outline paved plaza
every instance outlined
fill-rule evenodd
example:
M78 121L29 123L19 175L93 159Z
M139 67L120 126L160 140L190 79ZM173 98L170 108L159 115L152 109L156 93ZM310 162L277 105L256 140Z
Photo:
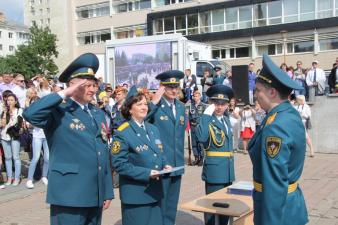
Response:
M306 157L304 172L300 182L307 204L310 216L310 225L338 225L338 154L317 154L314 158ZM35 189L29 190L25 188L25 180L17 187L9 187L0 191L0 225L49 225L49 206L45 202L45 193L46 189L42 182L37 183ZM204 191L204 184L201 180L201 167L187 167L186 172L183 178L182 188L180 196L180 203L186 202L203 195ZM250 160L248 155L235 153L236 180L251 180L252 169ZM118 190L119 189L115 189L115 197L110 208L104 212L102 225L121 225L121 220L120 204ZM202 214L179 210L177 217L177 225L203 225ZM68 187L59 187L62 189Z

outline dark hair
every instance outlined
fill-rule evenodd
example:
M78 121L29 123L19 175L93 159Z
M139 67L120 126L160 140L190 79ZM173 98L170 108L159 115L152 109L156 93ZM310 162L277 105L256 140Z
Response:
M5 90L2 94L2 99L3 99L7 98L9 94L13 94L14 93L10 90Z
M130 120L131 116L130 112L129 112L132 107L135 103L140 102L143 98L147 99L146 98L145 94L141 93L138 93L137 95L127 99L125 101L121 108L121 113L126 120Z
M20 107L17 96L13 93L9 93L7 96L7 100L9 97L13 97L15 100L16 101L15 108L20 108ZM7 106L7 102L5 102L6 107Z

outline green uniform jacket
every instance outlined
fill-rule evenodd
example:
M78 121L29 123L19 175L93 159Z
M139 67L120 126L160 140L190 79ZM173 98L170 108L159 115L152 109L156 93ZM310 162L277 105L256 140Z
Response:
M47 203L57 205L75 207L102 207L104 200L113 199L113 192L111 172L109 159L110 153L102 127L106 123L103 112L99 109L89 104L89 106L93 119L73 100L68 99L66 103L62 103L62 98L56 93L52 93L35 102L29 107L25 111L23 115L26 120L36 127L43 128L49 146L50 152L47 198Z
M229 152L233 153L232 144L232 134L230 122L227 116L223 116L228 128L228 132L223 124L218 120L216 116L212 116L203 114L200 119L196 131L196 135L198 140L203 143L206 150L205 154L205 158L203 166L202 178L206 183L221 184L229 183L235 180L234 167L234 157L215 156L208 156L208 151L217 152ZM214 140L211 133L210 129L212 129L215 135L216 140L220 140L220 144L215 144ZM221 144L222 136L222 132L225 134L223 144Z
M253 180L261 185L261 190L255 190L253 194L254 206L254 223L257 225L302 225L308 222L307 210L302 192L299 186L292 193L288 193L288 188L289 184L293 184L299 180L303 170L306 148L305 129L299 114L287 100L274 108L268 114L262 123L262 127L256 132L249 144L249 152L253 166Z
M148 121L157 127L160 133L160 137L163 144L163 151L166 159L169 165L173 167L184 166L184 143L185 131L187 120L185 113L185 108L184 104L175 99L176 117L174 117L172 110L167 103L162 97L159 103L155 105L152 103L150 103L150 112L147 118ZM185 170L180 170L170 174L170 176L178 176L183 174Z

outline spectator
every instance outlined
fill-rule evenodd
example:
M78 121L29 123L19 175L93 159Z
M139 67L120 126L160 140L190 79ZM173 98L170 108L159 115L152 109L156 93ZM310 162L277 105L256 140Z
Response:
M3 151L1 147L0 149L0 189L4 189L5 187L5 185L3 183L4 181L1 170L2 168L3 162L2 157L3 159Z
M15 86L16 85L12 82L13 80L13 74L8 73L4 73L6 74L3 74L3 83L0 84L0 93L2 94L3 92L7 90L11 90L12 92L12 90Z
M266 115L266 112L263 110L258 102L259 101L255 101L255 106L256 118L255 116L256 124L256 132L259 128L260 130L260 127Z
M33 126L32 138L32 148L33 156L30 163L29 168L28 175L28 179L26 183L26 188L30 189L34 188L33 179L34 173L39 159L40 159L41 150L43 147L43 158L44 158L42 174L42 181L47 187L48 183L47 174L48 174L49 156L49 150L46 138L43 129L36 127ZM29 104L31 104L39 99L36 92L32 92L30 98Z
M338 85L338 57L337 56L336 61L333 65L333 68L331 70L330 75L329 73L328 84L330 89L330 93L335 93L337 88L338 91L338 86L336 88L336 85Z
M41 81L39 85L38 92L38 96L41 98L51 93L51 89L49 85L49 82L44 78L42 79L41 80Z
M99 107L104 113L104 114L108 128L111 128L112 117L111 116L111 110L112 110L110 106L109 105L109 97L107 96L105 96L100 100Z
M306 95L306 78L305 71L302 67L302 63L301 61L297 61L296 65L298 66L294 72L294 79L297 84L302 87L303 87L303 90L295 90L295 94L296 96L301 95Z
M25 80L23 75L19 74L18 73L15 77L15 82L16 84L12 90L13 92L17 97L21 108L25 108L26 91Z
M56 82L56 83L53 84L52 88L52 92L56 92L54 93L64 90L64 85L61 83Z
M225 85L231 88L232 88L232 72L231 70L227 70L226 73L226 77L223 82L223 85Z
M222 73L222 68L218 66L215 66L214 68L215 74L213 78L213 85L219 84L223 84L223 82L225 78L225 77Z
M192 94L196 86L196 76L193 74L191 74L191 70L190 69L186 69L185 72L185 76L183 80L183 87L185 95L185 98L186 102L190 102L192 98Z
M209 102L208 101L208 97L206 96L206 92L213 84L213 79L212 77L209 69L205 69L204 72L203 79L201 80L202 88L202 101L205 103Z
M254 71L254 63L250 63L248 66L248 74L249 90L249 100L250 104L253 104L254 100L254 96L255 84L256 76L257 76L255 72Z
M316 60L312 62L312 66L311 70L307 73L306 82L309 88L309 102L314 102L315 100L315 96L324 94L326 77L325 74L325 72L320 68L318 68L318 60L317 62Z
M287 68L287 73L290 78L294 80L294 68L291 66Z
M306 130L306 142L309 147L310 153L310 157L314 157L314 151L311 138L310 137L307 130L310 129L310 122L311 114L311 110L309 106L306 102L305 100L305 96L301 95L297 96L297 104L295 107L300 114L302 119L302 121Z
M233 133L233 149L236 150L238 149L239 131L239 124L240 118L239 111L240 111L238 106L237 108L237 103L235 98L232 98L229 103L228 112L231 125Z
M243 142L243 146L244 154L247 154L248 144L248 143L253 136L255 132L256 128L255 114L255 110L248 104L247 103L244 107L239 113L241 117L241 135L240 133Z
M115 130L124 122L125 122L125 120L122 115L121 112L121 108L123 104L128 91L127 90L127 89L123 87L119 87L115 89L114 94L116 103L115 104L112 109L112 129Z
M19 105L17 97L12 93L7 96L5 109L1 115L1 128L2 126L1 135L2 145L4 150L7 175L7 180L6 185L11 185L16 186L20 183L21 167L21 162L19 154L20 150L19 132L22 125L22 110ZM15 173L14 180L13 182L12 169L12 160L14 160L15 166Z
M7 98L9 94L13 94L13 92L9 90L7 90L3 92L2 95L2 100L0 110L0 114L1 116L2 112L6 110L6 104Z

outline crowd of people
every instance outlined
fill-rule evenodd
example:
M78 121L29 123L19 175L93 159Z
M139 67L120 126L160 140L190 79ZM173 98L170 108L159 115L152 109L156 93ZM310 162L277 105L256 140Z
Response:
M116 87L95 78L86 67L86 72L79 72L73 63L62 73L59 80L47 79L41 74L29 80L20 74L3 74L0 78L0 91L2 99L0 110L1 120L1 144L0 171L4 163L7 177L4 184L0 183L0 188L20 185L22 166L20 156L21 148L30 153L30 159L26 187L30 189L34 188L34 173L41 168L41 180L47 187L51 171L67 174L77 174L81 177L86 175L79 172L79 166L82 162L77 159L61 156L54 150L70 144L65 136L68 132L70 137L87 139L85 132L101 130L99 144L92 143L83 145L83 149L93 147L98 151L98 170L104 169L99 186L105 186L100 191L104 197L99 199L99 209L108 208L113 195L112 190L108 190L113 184L110 175L107 171L113 167L120 175L120 189L122 208L122 219L124 224L140 224L137 219L143 212L147 217L148 224L155 224L163 218L163 224L174 224L183 170L174 171L167 176L160 176L159 170L170 172L173 168L184 166L184 138L186 127L189 127L190 137L189 144L195 159L192 165L203 166L202 178L206 183L206 194L230 185L234 181L233 160L233 151L249 152L252 158L252 140L256 132L263 129L266 124L272 123L276 116L257 100L262 98L258 92L264 89L264 82L275 80L273 73L269 79L265 71L254 72L254 63L249 63L248 68L249 103L238 105L232 91L232 71L226 71L224 75L221 68L216 66L213 71L205 70L201 84L203 89L198 89L196 76L187 68L184 73L179 71L166 71L155 78L161 81L161 86L155 91L142 88L129 87L125 84ZM314 96L324 94L326 77L324 71L318 67L318 62L313 60L311 69L302 69L302 62L298 60L296 69L283 63L280 67L289 80L284 81L284 77L277 77L278 82L290 89L289 102L299 113L302 122L306 130L311 128L311 110L305 99L314 103ZM51 221L68 220L67 216L63 217L58 212L67 210L64 206L77 206L86 207L98 204L88 203L84 199L69 203L63 196L74 194L75 189L61 194L56 188L58 178L70 184L74 181L59 177L59 174L53 174L53 183L47 194L47 201L52 204L51 211ZM111 146L112 161L99 157L101 153L98 145L103 146L108 142ZM337 69L335 64L329 77L330 92L336 92ZM306 142L309 147L311 157L315 156L310 136L305 132ZM226 165L219 162L208 163L212 157L227 157ZM231 170L230 174L223 177L216 172L223 167ZM205 218L206 224L214 224L214 218L206 213ZM272 139L266 144L275 147L282 143ZM54 163L50 166L49 159L50 153L54 154ZM37 167L42 154L43 166ZM61 160L76 162L77 167ZM276 98L281 101L285 96L281 90L281 98ZM82 88L84 92L80 95L77 90ZM183 78L183 88L178 88ZM255 87L259 80L262 87ZM79 182L87 185L86 179ZM150 162L148 161L151 156L156 157ZM290 88L296 84L299 88ZM279 153L270 153L272 157ZM71 146L77 153L76 146ZM99 215L95 220L101 220ZM227 217L220 220L227 221ZM82 110L78 111L79 105Z

